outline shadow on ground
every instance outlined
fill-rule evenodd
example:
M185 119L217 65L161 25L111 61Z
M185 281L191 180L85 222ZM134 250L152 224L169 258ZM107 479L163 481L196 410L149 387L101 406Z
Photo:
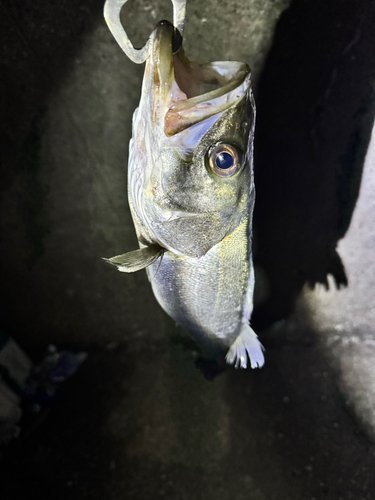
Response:
M345 271L336 250L337 243L344 235L349 225L358 194L364 158L371 134L374 118L375 92L373 82L375 77L374 32L370 19L374 19L374 5L371 1L357 2L353 0L319 0L315 2L294 0L279 20L272 45L256 90L256 97L258 113L255 150L255 167L257 194L255 213L255 262L266 272L269 298L253 314L253 324L260 329L288 315L301 288L307 282L313 286L318 282L328 286L327 275L332 274L338 287L347 285Z

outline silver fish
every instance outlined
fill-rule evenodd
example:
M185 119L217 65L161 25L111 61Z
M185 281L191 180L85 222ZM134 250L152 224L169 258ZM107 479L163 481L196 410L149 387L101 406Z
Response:
M252 369L264 365L263 347L249 324L253 306L254 276L251 245L252 233L252 216L255 198L253 174L253 146L255 119L255 106L251 86L250 70L246 64L237 62L216 62L200 65L187 59L177 32L170 23L163 21L156 26L149 40L140 103L133 116L133 134L130 144L128 175L128 197L140 249L107 260L124 273L146 268L156 298L163 309L195 340L206 356L216 357L226 350L226 361L236 367L247 368L249 358Z

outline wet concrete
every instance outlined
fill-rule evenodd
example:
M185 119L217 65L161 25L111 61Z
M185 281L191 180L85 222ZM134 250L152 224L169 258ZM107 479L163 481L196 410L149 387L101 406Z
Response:
M89 351L89 358L66 386L48 415L33 432L26 433L2 457L1 499L131 498L212 499L375 499L373 304L373 216L371 188L375 174L372 152L363 166L374 118L374 7L371 1L235 1L217 8L216 2L188 2L187 53L197 60L230 59L246 60L253 67L258 108L256 242L257 285L254 321L267 349L266 368L257 372L228 370L210 381L195 366L197 352L155 303L144 272L123 276L100 260L137 247L126 198L126 166L131 117L139 97L142 69L129 62L116 45L102 19L102 2L92 0L83 6L72 0L43 5L39 2L2 1L1 115L2 151L1 213L2 297L2 325L36 360L47 343ZM142 42L159 17L168 17L169 2L159 3L131 2L123 14L134 40Z

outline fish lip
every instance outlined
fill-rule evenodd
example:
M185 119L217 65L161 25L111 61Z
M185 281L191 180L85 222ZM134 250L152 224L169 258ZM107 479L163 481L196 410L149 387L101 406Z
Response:
M172 215L171 217L170 217L165 221L166 223L175 221L175 220L191 218L196 218L204 215L202 214L201 214L193 212L173 211L171 211Z
M153 70L153 82L155 90L162 91L168 83L171 85L171 78L174 74L173 63L173 48L172 44L175 31L173 25L168 21L159 21L151 35L152 41L152 46L149 60L151 63Z
M157 209L160 215L166 215L166 217L163 217L163 223L168 223L180 219L186 219L191 218L202 217L207 214L197 212L193 212L186 210L182 207L178 207L174 209L169 208L164 206L157 201L153 199L153 204ZM172 213L172 216L168 215Z

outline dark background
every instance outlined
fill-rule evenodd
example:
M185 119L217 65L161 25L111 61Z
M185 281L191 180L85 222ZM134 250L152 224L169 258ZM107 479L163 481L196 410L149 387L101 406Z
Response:
M266 367L258 372L228 370L210 382L194 364L197 353L155 303L144 272L125 276L104 265L100 259L137 248L126 198L126 164L132 114L138 102L143 69L128 61L112 38L102 18L103 2L0 0L1 253L1 326L38 362L48 342L67 349L88 351L89 358L65 387L49 413L33 427L27 426L18 440L2 454L1 500L35 497L42 499L150 498L193 499L375 499L375 446L370 440L374 435L342 391L337 363L332 363L303 307L294 314L295 301L304 285L327 284L330 273L338 287L347 285L347 274L335 247L349 227L360 186L363 164L374 120L375 44L375 3L369 0L257 0L226 3L189 1L186 37L188 55L202 62L218 59L244 60L253 67L257 108L256 156L255 169L257 192L254 253L258 279L253 323L267 349ZM124 21L137 42L145 39L155 23L169 14L169 3L138 1L125 6ZM364 391L363 384L353 380L351 391Z

